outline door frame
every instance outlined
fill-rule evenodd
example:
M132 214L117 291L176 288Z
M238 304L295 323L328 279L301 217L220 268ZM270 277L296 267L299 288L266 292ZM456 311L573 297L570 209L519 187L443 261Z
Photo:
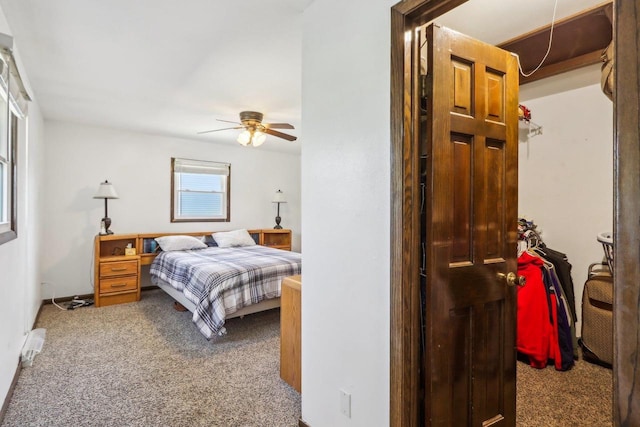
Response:
M420 204L418 150L414 125L417 114L417 84L413 81L411 57L411 40L405 40L405 33L432 20L468 0L404 0L391 8L391 109L390 113L391 151L391 200L390 391L390 425L394 427L418 426L421 400L419 393L420 360L419 355L420 319L419 274L420 245L419 240L419 208ZM616 85L613 100L614 122L613 145L614 152L613 227L615 235L614 310L613 425L617 427L640 425L640 223L640 110L640 63L636 46L640 45L640 0L614 1L614 48L616 63L614 70Z

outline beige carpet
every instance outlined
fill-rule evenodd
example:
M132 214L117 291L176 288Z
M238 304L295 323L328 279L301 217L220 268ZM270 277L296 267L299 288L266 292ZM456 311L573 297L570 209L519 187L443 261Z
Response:
M208 341L196 330L188 312L180 313L171 308L172 300L163 291L144 291L141 302L101 308L88 307L62 312L50 304L43 308L38 325L48 330L43 352L35 357L34 366L23 369L2 426L243 426L278 427L297 426L300 415L300 395L279 378L279 310L274 310L227 321L228 335ZM575 368L567 372L558 372L551 366L540 371L518 361L518 427L611 426L611 370L578 360ZM379 426L389 425L384 419Z
M556 371L553 366L548 366L544 369L535 369L522 362L517 362L517 426L522 427L603 427L612 426L612 370L607 368L592 364L581 359L577 361L572 369L564 372Z
M2 426L272 426L276 427L297 426L300 415L300 395L279 378L279 309L227 321L228 336L207 341L191 321L191 313L173 311L171 300L163 291L144 291L140 302L100 308L85 307L70 311L61 311L51 305L44 306L37 326L48 329L43 352L36 356L33 366L23 369Z

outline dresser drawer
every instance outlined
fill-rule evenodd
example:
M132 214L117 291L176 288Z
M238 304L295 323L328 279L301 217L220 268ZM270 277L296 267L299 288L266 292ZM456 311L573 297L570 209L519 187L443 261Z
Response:
M105 262L100 263L100 277L120 276L124 275L137 274L138 272L138 260L133 260L131 261Z
M137 290L137 276L127 276L123 277L102 279L100 281L100 293L120 292L123 291Z

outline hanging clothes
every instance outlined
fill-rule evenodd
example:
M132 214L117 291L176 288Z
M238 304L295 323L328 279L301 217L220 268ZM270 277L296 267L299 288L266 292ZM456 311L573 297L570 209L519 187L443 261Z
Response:
M576 317L574 286L571 274L572 265L569 263L567 255L563 253L550 248L542 243L539 254L544 258L553 264L568 302L572 317L576 320Z
M574 364L574 346L572 336L571 327L573 320L558 277L552 264L534 253L527 251L522 253L518 259L518 274L526 277L526 284L517 290L517 336L516 345L519 352L527 356L532 367L539 368L545 368L549 360L553 360L555 368L562 371L570 369Z
M550 358L554 360L557 369L562 370L570 369L578 358L578 345L576 336L575 323L576 318L575 297L573 282L571 275L571 265L566 254L548 247L543 241L537 226L533 221L521 218L518 221L518 233L519 237L518 252L520 258L525 252L531 256L541 258L542 262L540 266L548 304L549 320L552 326L551 331L555 336L549 348ZM522 306L519 300L518 309Z
M531 366L540 369L546 367L549 358L553 332L551 317L547 300L547 294L543 280L542 269L544 262L541 258L533 256L528 252L524 252L518 259L518 275L526 277L526 284L517 288L517 312L516 347L518 351L528 356Z
M564 371L570 369L574 364L574 350L571 329L572 320L562 288L553 266L549 263L545 261L543 272L543 278L548 294L555 298L549 300L555 307L555 314L554 330L556 334L555 338L557 342L557 352L553 357L556 369Z
M563 253L550 248L541 241L538 246L532 249L535 253L543 258L546 262L550 263L555 271L554 274L559 287L557 294L560 296L564 306L569 311L566 315L569 325L571 342L574 361L578 359L578 344L575 327L576 316L574 290L573 281L571 275L571 265L568 261L567 256Z

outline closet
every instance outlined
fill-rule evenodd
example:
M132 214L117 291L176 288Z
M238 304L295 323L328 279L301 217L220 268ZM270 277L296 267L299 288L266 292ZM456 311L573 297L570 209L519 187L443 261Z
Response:
M551 36L554 40L546 64L533 75L521 78L519 100L528 110L528 120L521 120L519 159L519 216L535 220L535 230L526 229L528 224L521 222L520 227L525 229L521 236L526 240L531 256L545 258L542 247L551 248L546 258L558 258L556 251L566 254L572 266L570 277L563 279L574 283L564 287L567 310L573 321L572 336L574 355L578 356L575 336L580 338L582 325L581 300L590 265L603 259L602 245L596 240L599 233L613 230L613 105L601 88L602 74L602 55L611 42L612 33L611 20L612 3L603 3L559 21L552 37L548 26L500 44L501 47L521 53L524 70L535 68L535 58L543 56L540 45L546 46ZM598 58L595 64L578 66L567 72L551 76L548 75L562 64L569 67L572 61L587 61L587 57ZM579 54L573 59L563 59L562 49L575 49ZM534 132L529 128L535 123Z
M543 133L521 141L519 146L520 156L518 180L520 185L518 213L534 219L542 226L545 244L568 254L574 267L574 306L581 294L589 263L602 259L602 249L595 237L604 230L612 229L612 133L612 105L600 90L600 76L599 63L525 85L521 88L520 101L527 103L534 113L533 120L545 128ZM398 209L397 226L415 228L410 209ZM394 271L402 274L402 279L409 278L411 273L405 275L405 267L419 267L418 257L405 258L405 263L399 270L394 264ZM415 182L409 182L409 176L417 162L406 162L405 176L394 174L394 178L405 179L403 188L411 189ZM399 192L394 201L403 202L415 196L420 201L418 188L411 192ZM413 251L409 238L402 241L394 238L399 249ZM406 147L404 152L395 148L394 157L411 156ZM566 310L570 311L568 299L565 292ZM574 308L576 317L579 325L579 311ZM392 129L395 138L402 134ZM403 293L410 288L401 287ZM405 292L409 298L416 298ZM407 309L402 314L410 314ZM394 274L393 279L401 278Z

